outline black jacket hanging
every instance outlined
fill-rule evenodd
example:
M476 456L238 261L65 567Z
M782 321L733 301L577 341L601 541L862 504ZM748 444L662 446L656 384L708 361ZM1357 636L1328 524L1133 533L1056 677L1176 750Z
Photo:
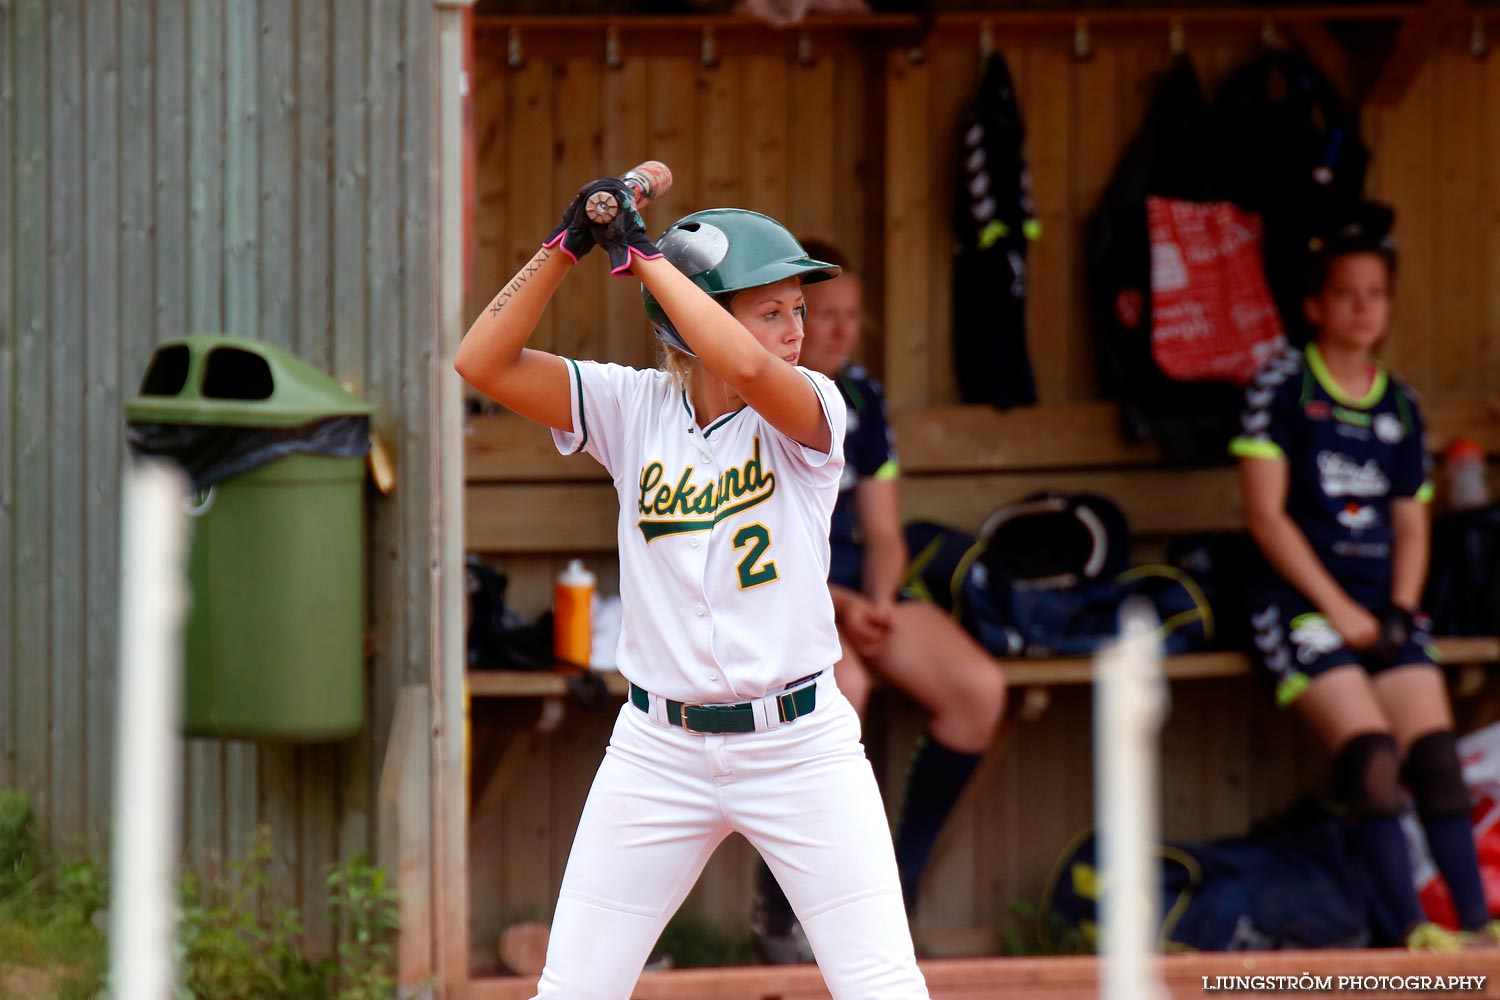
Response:
M1009 71L1000 54L989 55L975 102L961 123L955 184L955 252L953 272L953 357L958 384L965 403L990 403L1003 408L1036 403L1035 383L1026 343L1025 312L1027 243L1039 234L1023 150L1024 129Z
M1266 276L1290 340L1301 347L1310 334L1302 306L1310 260L1309 240L1348 216L1361 202L1369 156L1360 138L1358 111L1344 102L1330 81L1304 56L1294 50L1267 49L1229 76L1215 95L1212 112L1214 154L1212 168L1224 198L1261 215L1264 229L1263 254Z

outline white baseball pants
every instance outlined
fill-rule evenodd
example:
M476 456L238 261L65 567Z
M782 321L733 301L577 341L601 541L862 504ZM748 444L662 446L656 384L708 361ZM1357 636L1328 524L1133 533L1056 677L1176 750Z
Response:
M926 985L914 956L886 814L860 738L859 719L829 672L820 677L816 711L776 730L747 734L697 735L655 723L628 701L621 709L607 753L596 775L574 839L553 922L537 1000L627 1000L661 931L689 892L715 848L732 832L741 832L768 862L797 914L834 1000L929 1000Z

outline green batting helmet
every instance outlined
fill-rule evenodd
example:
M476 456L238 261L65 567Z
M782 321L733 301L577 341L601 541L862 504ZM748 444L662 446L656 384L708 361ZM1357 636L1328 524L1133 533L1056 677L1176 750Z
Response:
M770 217L745 209L721 208L692 213L676 222L655 242L665 258L694 283L726 307L734 292L766 285L797 275L806 284L837 277L840 267L810 258L790 231ZM694 355L656 299L643 284L642 291L645 310L659 340L689 355Z

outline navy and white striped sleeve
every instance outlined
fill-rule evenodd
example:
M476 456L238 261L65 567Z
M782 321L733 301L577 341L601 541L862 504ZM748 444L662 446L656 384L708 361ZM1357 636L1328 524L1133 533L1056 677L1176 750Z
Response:
M1240 432L1230 443L1230 454L1243 458L1285 458L1290 443L1292 428L1297 415L1303 361L1299 352L1288 351L1269 360L1261 369L1246 390L1240 421Z

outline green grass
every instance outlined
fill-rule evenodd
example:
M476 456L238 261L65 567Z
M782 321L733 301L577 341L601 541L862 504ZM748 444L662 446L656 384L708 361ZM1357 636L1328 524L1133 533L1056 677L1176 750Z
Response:
M100 872L90 860L80 859L49 866L41 865L33 830L31 812L26 798L18 792L0 790L0 1000L87 1000L100 992L107 963L106 942L93 923L93 914L103 908L106 894Z
M80 920L77 914L37 904L35 900L13 897L0 902L0 1000L89 1000L102 990L107 960L105 940L88 919Z
M340 935L336 958L315 958L302 952L301 915L295 908L262 908L261 901L272 862L271 834L258 830L250 854L231 863L228 873L211 876L186 871L178 885L182 912L177 934L183 1000L383 1000L395 997L395 947L399 902L383 871L363 857L353 858L328 873L321 902ZM108 967L108 950L102 928L109 903L108 869L81 853L44 858L38 848L31 812L24 796L0 789L0 1000L91 1000L102 995Z

